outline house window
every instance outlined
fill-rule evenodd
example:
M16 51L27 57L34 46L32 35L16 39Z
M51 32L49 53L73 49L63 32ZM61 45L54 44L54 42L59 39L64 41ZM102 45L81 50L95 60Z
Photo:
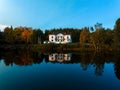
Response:
M69 39L68 35L67 38L68 39Z
M54 36L50 37L53 38L53 37Z
M67 37L67 41L69 41L70 40L68 36Z

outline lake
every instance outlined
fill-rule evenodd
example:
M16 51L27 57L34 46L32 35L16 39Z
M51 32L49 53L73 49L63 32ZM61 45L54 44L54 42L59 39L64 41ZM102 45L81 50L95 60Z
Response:
M73 53L69 52L65 53L43 53L39 52L21 51L0 51L0 90L81 90L94 90L92 89L99 90L120 90L120 52L81 52Z

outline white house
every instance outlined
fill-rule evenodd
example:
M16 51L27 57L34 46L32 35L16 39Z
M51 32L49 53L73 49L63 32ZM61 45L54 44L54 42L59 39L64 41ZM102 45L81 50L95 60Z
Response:
M52 33L54 34L49 34L49 42L59 44L64 44L69 43L73 40L71 40L71 35L67 34L59 33Z

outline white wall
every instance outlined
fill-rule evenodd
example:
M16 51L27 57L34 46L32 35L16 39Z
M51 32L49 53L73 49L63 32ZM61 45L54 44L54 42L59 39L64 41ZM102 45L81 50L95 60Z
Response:
M60 33L56 35L49 35L49 41L57 44L62 43L60 44L70 43L71 41L71 35L64 35ZM58 40L56 42L56 37ZM62 40L62 41L61 42L61 40Z
M55 35L49 35L49 41L51 42L55 42Z

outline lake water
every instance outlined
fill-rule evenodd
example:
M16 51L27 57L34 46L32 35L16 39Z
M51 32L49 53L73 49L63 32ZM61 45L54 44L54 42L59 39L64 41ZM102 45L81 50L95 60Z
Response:
M89 52L69 53L42 53L38 52L20 51L0 51L0 90L81 90L94 90L92 89L99 90L120 90L120 53L118 52L109 52L103 53Z

